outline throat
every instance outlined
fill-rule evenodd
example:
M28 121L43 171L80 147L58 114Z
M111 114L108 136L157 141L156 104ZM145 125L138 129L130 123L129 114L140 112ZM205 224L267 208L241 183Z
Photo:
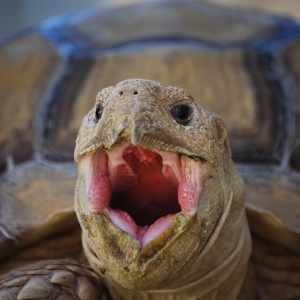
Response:
M171 182L162 174L163 165L161 156L152 152L139 149L134 147L123 156L126 163L137 176L137 181L135 186L123 191L111 194L110 208L117 209L127 212L131 216L138 226L150 226L160 218L170 214L174 214L181 211L177 196L178 185Z
M181 211L177 196L178 186L172 182L171 182L163 175L162 170L163 166L161 157L157 155L153 160L149 161L148 160L140 162L136 156L132 153L128 153L124 158L133 171L137 176L137 184L130 189L112 194L110 205L111 209L118 209L126 212L131 216L138 226L150 226L160 218L170 214L175 214Z

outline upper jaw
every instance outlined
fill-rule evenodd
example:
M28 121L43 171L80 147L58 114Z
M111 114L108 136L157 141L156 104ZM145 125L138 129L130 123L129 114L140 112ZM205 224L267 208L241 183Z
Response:
M200 160L177 155L176 153L165 152L154 149L150 150L123 140L109 150L98 149L92 154L83 155L78 162L79 178L85 182L81 186L84 190L79 193L84 199L80 200L85 208L85 214L105 215L112 224L128 234L133 240L138 241L141 249L175 226L175 220L179 214L183 214L187 217L193 217L197 212L198 205L206 178L206 167Z

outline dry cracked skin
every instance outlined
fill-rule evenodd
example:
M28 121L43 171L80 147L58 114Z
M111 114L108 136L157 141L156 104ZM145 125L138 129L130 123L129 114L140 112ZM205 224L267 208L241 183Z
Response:
M78 135L75 152L75 159L79 172L76 190L75 209L82 229L83 246L90 265L102 277L114 299L142 299L146 295L152 299L163 299L171 294L176 299L226 299L236 299L243 282L251 249L250 236L244 210L244 183L232 162L227 131L221 119L199 106L190 94L184 89L162 85L153 81L138 79L130 79L101 91L97 96L95 105L84 119Z

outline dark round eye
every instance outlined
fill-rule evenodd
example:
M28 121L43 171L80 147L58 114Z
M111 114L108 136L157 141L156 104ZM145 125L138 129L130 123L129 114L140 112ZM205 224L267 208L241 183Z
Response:
M180 104L178 105L177 105L171 109L171 113L176 122L182 125L188 125L189 121L190 122L192 114L192 109L189 105L185 104Z
M101 118L103 111L103 106L100 104L98 104L96 108L95 115L95 117L97 121Z

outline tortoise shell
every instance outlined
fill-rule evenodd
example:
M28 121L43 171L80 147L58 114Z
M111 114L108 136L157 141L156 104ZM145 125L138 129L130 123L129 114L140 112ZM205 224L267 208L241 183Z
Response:
M80 252L80 240L78 224L73 208L74 189L77 173L73 158L76 136L82 119L94 104L95 96L102 88L113 85L127 78L145 78L158 81L165 85L179 86L190 91L202 106L222 117L229 132L233 158L246 182L246 206L251 231L269 250L275 242L290 253L300 255L300 90L298 82L300 77L300 25L292 20L256 12L228 9L190 1L162 1L99 11L89 10L62 15L41 23L38 27L23 31L3 42L0 48L0 91L2 107L0 111L0 166L1 172L0 195L0 256L3 261L0 274L12 269L16 258L8 258L23 249L50 237L63 244L71 233L75 239L69 243L77 246L65 257L76 257ZM30 261L48 258L41 254ZM253 255L252 260L259 259Z

